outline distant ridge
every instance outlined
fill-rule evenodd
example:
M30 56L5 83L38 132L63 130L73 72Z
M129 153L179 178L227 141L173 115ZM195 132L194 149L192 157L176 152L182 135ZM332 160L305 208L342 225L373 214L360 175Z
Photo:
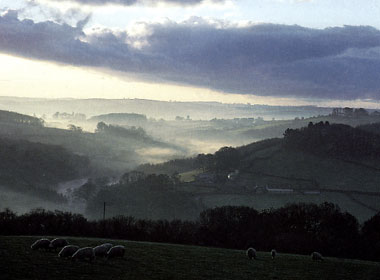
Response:
M67 98L63 99L33 98L11 97L0 97L0 109L11 110L30 115L34 114L50 116L57 112L70 112L83 113L90 117L98 115L113 113L132 113L143 114L148 117L169 119L173 119L177 116L185 117L189 116L193 119L231 118L240 117L262 117L266 119L293 119L296 117L308 117L321 115L325 115L331 113L332 108L312 106L277 106L253 104L242 104L240 103L232 104L216 102L198 101L189 102L181 101L164 101L141 99L104 99L100 98L80 99Z

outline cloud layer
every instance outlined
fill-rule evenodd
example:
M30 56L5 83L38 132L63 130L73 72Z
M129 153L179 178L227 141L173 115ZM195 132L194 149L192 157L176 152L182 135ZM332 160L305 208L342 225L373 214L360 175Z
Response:
M76 3L79 4L95 6L112 5L130 6L135 5L148 5L167 4L171 4L175 5L186 6L197 5L208 1L206 0L63 0L63 1ZM223 3L226 1L224 0L208 0L210 2L219 3ZM50 0L48 1L55 2L62 2L62 0Z
M350 26L331 28L321 30L292 26L266 24L239 26L224 21L213 22L200 18L195 18L179 23L168 21L164 23L140 23L140 33L133 33L125 31L100 30L84 33L83 28L86 20L78 23L76 27L49 21L37 23L30 20L19 20L16 11L9 11L0 17L0 52L7 53L29 58L45 60L73 65L100 67L131 74L146 80L160 80L210 88L227 92L271 96L352 100L357 99L367 99L380 100L380 31L368 26Z

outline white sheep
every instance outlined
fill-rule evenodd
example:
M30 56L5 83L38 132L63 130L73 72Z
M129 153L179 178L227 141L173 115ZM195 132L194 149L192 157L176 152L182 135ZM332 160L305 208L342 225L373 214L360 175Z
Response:
M277 252L275 249L274 249L271 250L271 256L273 260L276 256Z
M311 255L312 260L318 260L322 261L324 260L321 253L317 252L313 252Z
M74 245L68 245L64 247L63 247L59 253L58 256L62 258L65 258L72 257L75 252L79 250L79 247Z
M117 257L123 257L125 253L125 247L121 245L117 245L109 249L109 251L107 253L107 259L109 259Z
M57 238L53 239L50 243L50 246L48 246L52 249L56 250L58 248L62 248L68 245L68 243L65 239L61 238Z
M255 259L257 258L257 254L255 249L253 248L248 248L246 252L246 256L247 255L249 259Z
M50 246L50 240L43 238L44 239L40 239L36 241L31 245L31 249L36 250L43 249L48 250Z
M89 247L85 247L76 251L71 257L73 261L78 259L80 260L89 259L89 261L91 261L95 259L95 256L93 248Z
M106 243L95 247L94 249L94 253L96 257L105 257L107 256L107 252L111 249L113 245L110 243Z

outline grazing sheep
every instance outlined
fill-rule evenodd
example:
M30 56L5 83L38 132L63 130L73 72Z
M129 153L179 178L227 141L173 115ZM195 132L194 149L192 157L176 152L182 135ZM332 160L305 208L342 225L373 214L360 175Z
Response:
M75 252L79 250L79 247L74 245L68 245L64 247L63 247L61 251L59 252L58 256L62 258L65 258L72 257Z
M311 255L312 260L318 260L322 261L324 260L322 256L319 252L313 252Z
M113 245L109 243L106 243L95 247L94 250L95 257L105 257L107 256L107 252L111 249Z
M95 259L95 256L93 248L89 247L85 247L76 251L71 257L73 261L78 259L80 260L89 259L90 262Z
M121 245L117 245L109 249L109 251L107 253L107 259L109 259L117 257L123 257L125 253L125 247Z
M246 252L246 256L247 255L249 259L256 259L257 257L256 250L253 248L248 248Z
M273 260L275 258L277 253L275 249L272 249L271 252L271 256Z
M68 243L65 239L59 238L55 238L57 239L53 239L50 243L50 248L56 250L58 248L62 248L68 245Z
M36 241L31 245L31 249L36 250L42 249L49 250L50 244L50 240L46 239L40 239Z

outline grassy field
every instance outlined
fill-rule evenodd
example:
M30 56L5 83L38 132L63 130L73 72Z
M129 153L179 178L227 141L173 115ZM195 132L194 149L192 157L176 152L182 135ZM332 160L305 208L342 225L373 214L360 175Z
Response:
M202 173L202 169L195 169L190 171L181 173L179 175L182 182L191 182L195 181L196 176Z
M9 280L14 279L89 279L93 280L102 279L163 279L167 280L172 279L254 279L258 280L265 279L337 279L342 280L357 279L380 279L380 264L372 262L327 258L322 262L312 261L309 256L305 256L281 254L273 262L268 252L258 252L258 260L252 261L247 259L244 251L202 247L136 242L82 238L68 238L69 243L81 246L94 246L106 241L126 246L126 255L121 259L115 259L107 262L101 258L92 263L81 261L74 262L58 258L55 252L32 251L29 246L37 237L0 237L0 278Z

